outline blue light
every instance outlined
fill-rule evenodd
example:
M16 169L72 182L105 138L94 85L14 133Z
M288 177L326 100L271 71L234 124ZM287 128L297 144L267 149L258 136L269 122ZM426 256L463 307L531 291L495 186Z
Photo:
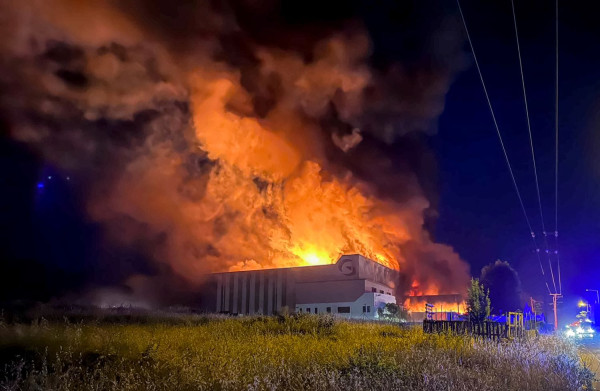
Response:
M37 188L40 189L44 188L44 183L41 182L37 184Z

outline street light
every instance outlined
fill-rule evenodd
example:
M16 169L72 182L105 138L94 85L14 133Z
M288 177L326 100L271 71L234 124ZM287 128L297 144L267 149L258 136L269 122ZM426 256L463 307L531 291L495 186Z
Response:
M591 307L589 303L583 300L580 300L578 303L578 307L583 308L585 308L586 314L587 312L589 316L589 314Z
M595 289L586 289L587 292L595 292L597 297L596 304L600 304L600 297L599 290Z

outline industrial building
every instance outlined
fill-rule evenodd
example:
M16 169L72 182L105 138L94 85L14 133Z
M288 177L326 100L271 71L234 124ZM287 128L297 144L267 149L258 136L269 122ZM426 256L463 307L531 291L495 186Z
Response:
M383 307L387 303L396 303L398 272L360 255L342 255L335 264L221 273L214 274L212 280L215 294L214 300L216 312L235 314L261 314L268 315L280 313L286 309L290 312L318 314L329 313L348 318L374 319L378 317L377 309Z
M461 320L461 314L466 313L466 306L463 295L457 294L444 294L440 295L406 296L404 304L407 308L412 309L408 315L408 321L413 322L422 322L426 317L426 304L431 305L430 310L432 312L431 319L436 320Z

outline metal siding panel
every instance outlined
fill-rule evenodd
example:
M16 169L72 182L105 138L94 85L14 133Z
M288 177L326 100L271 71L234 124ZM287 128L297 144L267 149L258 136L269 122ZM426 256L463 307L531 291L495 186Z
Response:
M282 307L282 300L283 292L282 285L283 275L283 271L278 269L277 274L277 290L276 311L280 311Z
M238 311L238 290L239 274L234 272L233 277L233 293L232 297L233 297L232 309L232 313L237 313Z
M242 281L242 288L241 307L241 311L242 315L247 313L247 304L246 306L247 300L247 287L248 273L244 273L241 275Z
M291 310L295 312L296 304L297 306L296 293L296 279L293 273L288 271L288 273L286 273L285 286L286 304Z
M223 276L218 274L217 279L217 284L216 305L216 312L218 313L222 311L222 295L223 283L222 285Z
M230 309L229 302L230 304L230 274L225 274L224 277L224 284L223 282L225 294L224 301L223 311L229 311Z
M259 302L258 311L260 314L264 314L264 290L265 278L265 274L264 272L260 272L260 276L259 280L260 280L258 296L259 294Z
M254 314L256 308L255 304L256 284L256 273L252 272L250 276L250 282L249 303L249 314Z
M275 281L274 274L275 273L269 273L268 286L268 301L267 314L269 315L273 314L273 290Z
M288 274L285 270L282 274L282 306L287 306L289 310L293 311L293 308L290 308L288 300Z

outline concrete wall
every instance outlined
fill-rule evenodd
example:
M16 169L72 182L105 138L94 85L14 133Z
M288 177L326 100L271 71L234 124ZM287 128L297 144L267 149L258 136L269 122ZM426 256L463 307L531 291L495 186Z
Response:
M395 297L390 295L368 292L359 296L355 301L343 302L333 302L319 303L321 302L298 304L295 307L295 312L300 313L322 314L327 313L340 317L358 319L378 319L377 309L384 306L387 303L396 303ZM339 307L345 307L350 309L350 313L339 313Z
M357 280L306 282L296 283L296 304L327 302L355 302L362 294L366 292L366 287L365 280Z
M396 272L361 256L356 254L342 256L336 264L315 266L223 273L212 275L215 292L215 311L236 314L273 314L281 312L284 306L293 311L298 305L308 304L317 305L317 311L326 312L326 307L344 307L351 306L351 316L362 316L363 305L370 306L371 312L375 312L375 297L381 296L382 291L389 301L394 298L398 276ZM372 299L365 304L359 302L367 292Z

